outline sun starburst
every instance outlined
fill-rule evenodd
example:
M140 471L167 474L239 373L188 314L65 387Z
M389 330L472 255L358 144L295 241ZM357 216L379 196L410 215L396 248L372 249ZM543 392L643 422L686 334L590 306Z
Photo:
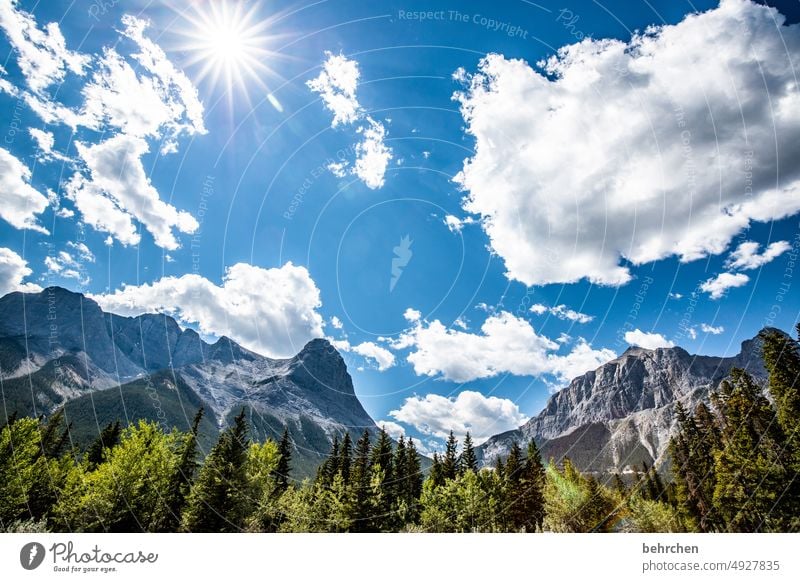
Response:
M210 0L194 3L182 13L187 25L179 33L183 39L178 48L188 54L186 64L189 69L196 68L195 78L198 84L208 83L214 91L222 87L229 99L233 99L234 94L240 93L247 97L249 89L254 86L263 91L268 91L266 79L274 74L270 66L276 56L267 46L277 37L270 33L270 19L261 17L258 3L248 3L248 8L243 1L231 0Z

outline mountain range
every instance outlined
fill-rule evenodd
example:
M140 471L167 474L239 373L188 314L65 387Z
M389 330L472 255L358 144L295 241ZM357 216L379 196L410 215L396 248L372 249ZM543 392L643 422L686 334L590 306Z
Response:
M349 432L356 440L366 428L375 434L377 426L356 397L351 377L339 352L325 339L312 340L292 359L271 359L249 351L227 337L208 344L193 329L183 329L171 316L156 313L129 318L104 312L94 300L59 287L50 287L38 293L12 293L0 298L0 386L2 392L1 425L11 413L36 416L51 413L64 406L74 445L83 446L95 438L104 425L121 418L125 423L141 418L155 420L167 428L188 429L199 407L206 409L200 432L201 446L210 447L219 431L244 407L255 439L279 438L288 427L295 449L293 464L297 476L310 475L329 451L334 437Z
M519 428L493 436L478 448L478 455L483 465L491 465L498 456L506 456L514 441L523 446L533 438L540 447L544 458L562 459L566 455L583 471L607 475L614 472L629 473L643 464L665 468L669 465L666 452L674 426L673 418L676 401L680 401L689 411L702 401L707 401L711 393L734 367L745 369L759 381L765 380L767 375L760 353L760 342L757 336L742 343L740 353L733 357L718 357L694 355L679 347L651 349L630 347L619 357L572 380L569 385L551 396L543 410Z
M343 357L326 339L313 339L292 359L271 359L247 350L226 336L210 344L189 328L182 328L170 315L154 314L126 317L104 312L93 299L55 286L36 293L14 292L0 298L0 425L11 415L47 415L62 407L72 425L72 441L78 446L87 446L107 423L120 419L126 423L142 418L158 421L167 429L187 430L198 408L206 409L200 432L200 444L207 449L219 433L244 407L255 439L279 438L287 427L295 445L294 464L297 476L310 476L329 451L334 438L348 432L356 439L366 429L373 433L379 429L358 400ZM649 349L631 347L617 358L572 380L569 385L552 395L543 410L519 428L493 436L476 449L479 461L487 467L508 453L514 441L523 446L531 439L537 440L544 457L559 460L567 455L583 471L605 474L630 472L643 464L667 467L666 450L673 427L674 402L680 400L688 410L705 400L734 367L744 368L761 381L766 377L757 337L743 342L740 353L732 358L692 355L680 347Z

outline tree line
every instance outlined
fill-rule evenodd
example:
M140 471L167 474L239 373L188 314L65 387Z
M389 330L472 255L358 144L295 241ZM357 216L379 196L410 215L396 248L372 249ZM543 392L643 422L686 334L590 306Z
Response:
M658 471L645 465L620 476L582 474L568 458L544 463L536 442L512 445L508 455L481 469L470 433L459 443L451 431L443 452L434 454L430 468L425 472L413 439L392 440L385 430L364 432L354 443L349 432L335 438L330 452L313 478L298 482L291 478L293 443L288 429L279 441L254 442L243 410L202 460L198 445L198 428L204 411L199 411L189 432L165 431L155 423L142 421L123 429L118 422L106 426L93 444L83 453L69 447L69 430L60 411L47 419L11 418L0 431L0 526L4 531L195 532L569 532L800 531L800 398L797 384L800 373L798 343L779 332L763 333L763 356L770 377L765 391L744 371L735 369L711 396L709 406L702 402L690 413L676 404L677 430L669 446L669 461Z

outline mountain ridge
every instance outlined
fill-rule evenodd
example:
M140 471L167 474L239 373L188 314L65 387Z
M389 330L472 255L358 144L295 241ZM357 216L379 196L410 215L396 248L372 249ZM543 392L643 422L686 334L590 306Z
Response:
M767 378L759 352L758 335L742 342L740 351L736 356L725 357L691 354L680 346L652 349L631 346L616 358L571 380L567 386L550 396L541 412L516 429L493 435L478 448L478 455L483 465L490 465L499 456L505 456L514 441L521 445L531 439L536 440L546 458L560 459L567 455L581 470L598 473L627 472L644 463L662 465L674 422L673 416L675 401L680 400L689 409L701 401L707 401L711 392L730 372L733 367L743 368L760 380Z
M377 426L358 400L345 362L337 350L324 338L312 339L292 358L272 359L248 350L226 336L209 344L194 329L182 328L170 315L149 313L130 317L105 312L90 297L59 287L49 287L38 293L14 292L0 298L0 373L3 407L0 411L0 424L13 412L37 416L65 407L70 420L82 422L75 432L87 441L105 424L118 418L131 422L141 417L187 429L200 405L207 409L206 433L222 430L243 407L248 412L255 439L279 438L286 427L292 433L300 474L311 474L315 464L328 454L333 438L348 431L356 440L365 429L377 433ZM214 435L206 434L209 443Z

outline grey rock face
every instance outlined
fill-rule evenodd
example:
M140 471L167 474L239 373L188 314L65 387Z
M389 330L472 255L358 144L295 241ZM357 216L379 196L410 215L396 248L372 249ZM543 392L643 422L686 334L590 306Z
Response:
M498 456L506 455L513 439L521 444L533 438L539 443L546 457L562 458L566 454L584 470L605 471L622 471L634 464L658 462L663 456L673 429L673 407L679 400L689 409L707 398L712 390L736 367L744 368L758 378L766 378L766 373L759 352L758 339L743 342L741 351L737 356L727 358L691 355L680 347L655 349L629 348L618 358L571 381L569 385L551 397L542 411L517 430L494 436L480 447L484 463L489 464Z

